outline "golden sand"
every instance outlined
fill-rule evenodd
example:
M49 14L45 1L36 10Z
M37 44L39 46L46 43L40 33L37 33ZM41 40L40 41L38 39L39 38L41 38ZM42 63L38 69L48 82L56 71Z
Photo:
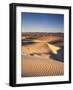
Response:
M22 54L21 68L22 73L21 71L21 73L22 77L26 77L39 76L53 76L60 75L64 75L64 63L51 59L50 56L45 55L39 56L41 57L37 56L23 55Z

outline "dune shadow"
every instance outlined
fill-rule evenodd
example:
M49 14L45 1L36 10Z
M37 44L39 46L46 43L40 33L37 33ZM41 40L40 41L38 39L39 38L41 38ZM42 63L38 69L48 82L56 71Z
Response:
M64 47L61 47L61 51L60 49L57 54L51 54L50 58L61 62L64 62Z

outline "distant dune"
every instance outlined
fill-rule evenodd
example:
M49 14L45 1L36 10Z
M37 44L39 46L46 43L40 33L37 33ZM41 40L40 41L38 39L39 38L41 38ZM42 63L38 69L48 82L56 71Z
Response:
M63 41L64 35L64 33L47 33L45 32L41 33L43 32L39 33L41 32L36 32L30 33L24 32L26 33L22 33L22 40L26 40L30 39L31 40L35 39L44 40L49 41L47 40L51 41L54 40L52 41L57 40Z

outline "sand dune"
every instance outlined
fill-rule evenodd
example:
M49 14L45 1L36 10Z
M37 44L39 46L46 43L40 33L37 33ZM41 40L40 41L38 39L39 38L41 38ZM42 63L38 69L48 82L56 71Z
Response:
M56 36L52 36L50 35L48 36L44 36L36 39L36 40L40 40L44 42L48 42L61 40L61 37Z
M40 40L48 42L53 41L59 41L57 40L61 41L64 41L63 37L64 39L64 33L47 33L43 32L45 33L40 32L42 33L38 32L30 33L25 32L27 33L22 33L22 38L21 36L22 40L29 40L27 39L34 40Z
M21 76L24 77L42 76L51 76L64 75L64 62L62 52L63 54L63 49L62 51L64 44L63 46L64 40L64 34L62 33L55 33L51 34L47 33L29 33L25 32L27 33L22 33L22 37L21 40L22 38L21 54ZM56 58L53 57L55 56Z
M30 45L22 46L22 54L26 54L37 53L41 53L39 54L44 53L52 53L57 54L57 51L61 49L61 48L54 45L53 45L46 43L41 42L33 44Z
M64 75L64 64L62 62L56 61L52 59L51 60L49 55L48 57L43 55L44 56L38 57L34 56L30 56L26 55L27 56L23 55L22 56L22 60L21 65L22 63L21 67L22 66L21 68L22 72L22 77L26 77L39 76L51 76L60 75Z
M50 52L50 48L49 50L48 45L45 45L41 43L42 44L39 43L34 44L30 45L22 46L22 54L26 54L37 53L49 53Z

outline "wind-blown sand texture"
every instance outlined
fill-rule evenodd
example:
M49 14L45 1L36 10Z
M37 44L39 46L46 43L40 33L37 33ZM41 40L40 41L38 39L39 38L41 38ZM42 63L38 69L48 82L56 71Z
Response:
M21 68L22 72L22 77L26 77L39 76L53 76L60 75L64 75L64 64L62 62L56 61L52 59L51 60L49 55L48 57L44 55L40 56L42 57L38 56L34 56L26 55L27 56L23 55L22 56Z
M42 76L55 76L64 75L64 58L62 54L64 53L63 48L64 50L64 34L62 33L56 33L52 34L46 33L22 33L22 37L21 40L22 38L21 54L21 76L23 77L27 77Z

